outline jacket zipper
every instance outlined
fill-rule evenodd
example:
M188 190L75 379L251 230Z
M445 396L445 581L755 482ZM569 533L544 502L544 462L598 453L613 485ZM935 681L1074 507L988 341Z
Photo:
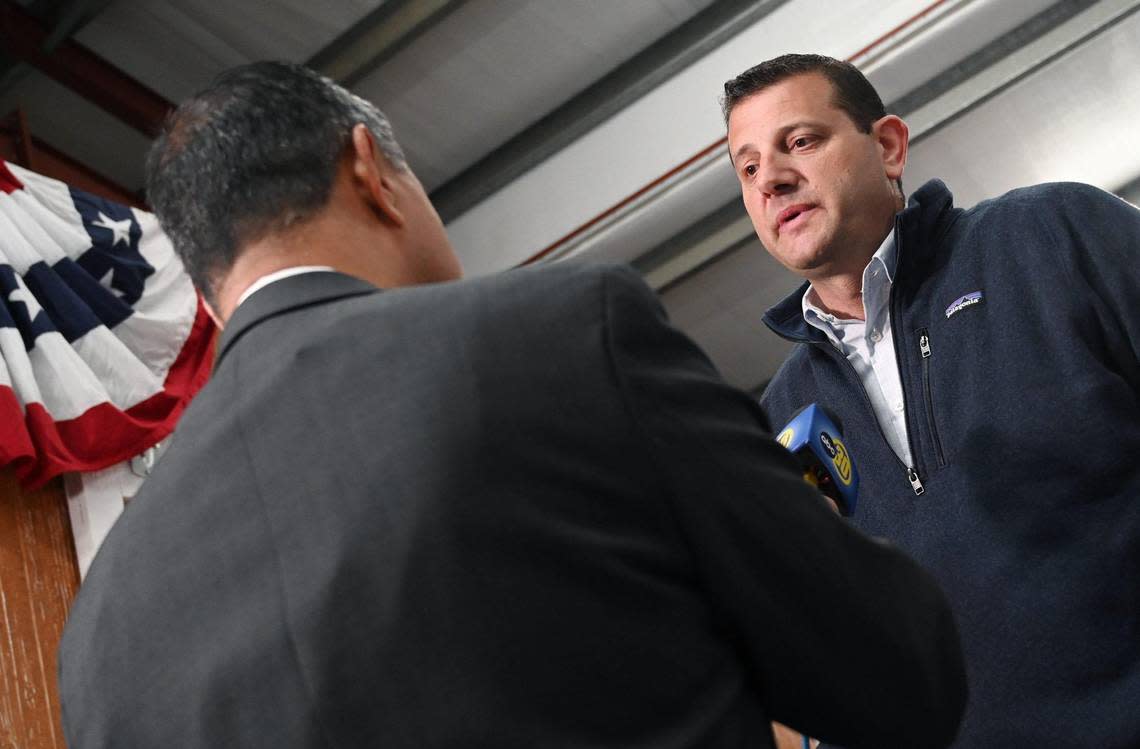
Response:
M890 311L890 340L895 346L895 365L898 369L898 384L903 385L903 358L898 356L898 309L895 303L895 288L898 284L891 284L887 299L887 307ZM922 486L917 465L908 465L906 469L906 480L911 482L911 487L914 491L914 497L920 497L926 493L926 487ZM900 261L903 256L903 233L898 227L898 214L895 213L895 250L896 256ZM906 446L911 448L911 461L918 463L919 451L914 449L914 441L910 424L906 424ZM906 389L904 385L903 392L903 421L906 422L906 414L910 413L910 409L905 409L906 401ZM896 260L895 274L897 277L898 271Z
M888 441L860 378L853 365L827 342L794 336L783 336L789 340L809 343L827 351L829 355L842 361L850 371L862 394L865 403L871 412L872 418L878 429L881 437L888 444L888 448L898 464L905 468L907 478L916 496L924 495L925 489L915 466L908 466L903 463L889 446ZM899 353L899 338L897 326L899 315L894 303L896 286L892 284L889 294L888 302L891 312L892 341L894 345L896 365L899 369L901 383L903 370ZM899 229L899 219L896 214L893 229L897 246L896 250L901 258L901 233ZM917 456L912 437L912 430L907 423L907 442L913 460ZM904 408L906 400L905 386L903 392ZM941 465L941 457L939 453L939 460Z
M941 443L934 417L932 397L930 383L930 361L932 354L928 332L926 328L918 329L920 354L922 358L922 368L924 403L931 436L939 467L945 467L945 462Z
M907 467L907 477L916 496L921 496L925 491L924 487L916 470L912 467Z
M903 373L902 360L899 354L899 310L895 303L897 284L892 283L888 298L888 307L891 315L892 341L895 352L895 362L898 369L901 386L903 379ZM925 489L915 466L907 466L907 478L916 496L924 495ZM899 216L896 214L893 228L896 245L896 256L901 262L902 252L902 246ZM907 441L912 461L917 463L918 452L915 448L911 426L907 423ZM904 410L907 398L905 386L902 386ZM905 415L910 413L908 408L904 412L904 422ZM896 262L896 277L898 271Z

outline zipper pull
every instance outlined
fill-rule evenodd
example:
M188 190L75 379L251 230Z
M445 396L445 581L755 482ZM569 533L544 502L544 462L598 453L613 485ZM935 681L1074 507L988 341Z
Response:
M923 358L929 358L931 355L931 350L928 335L924 332L920 335L919 345L921 354Z
M921 496L925 490L917 472L913 467L908 467L907 472L907 477L916 495L917 496Z

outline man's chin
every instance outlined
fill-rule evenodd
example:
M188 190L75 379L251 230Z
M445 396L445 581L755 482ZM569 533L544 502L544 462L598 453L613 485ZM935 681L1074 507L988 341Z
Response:
M825 254L818 247L798 247L789 250L777 256L788 270L800 276L809 276L823 269L827 262Z

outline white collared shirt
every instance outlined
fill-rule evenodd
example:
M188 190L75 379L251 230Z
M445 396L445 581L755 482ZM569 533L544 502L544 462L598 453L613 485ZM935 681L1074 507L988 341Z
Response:
M270 273L260 277L255 281L239 296L235 309L239 306L255 292L274 282L291 276L314 272L332 272L336 270L329 266L295 266Z
M832 343L854 367L871 402L876 418L891 448L907 467L913 465L908 440L903 392L893 340L890 317L889 297L897 262L897 245L892 229L863 271L862 293L865 320L838 318L824 311L813 302L819 298L810 285L802 300L803 315L807 323L824 332Z

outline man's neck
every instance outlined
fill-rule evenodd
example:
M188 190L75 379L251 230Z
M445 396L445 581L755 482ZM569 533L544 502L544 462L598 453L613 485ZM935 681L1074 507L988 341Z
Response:
M841 269L833 268L831 273L815 278L810 278L811 284L808 301L829 314L842 319L866 320L863 291L866 273L869 265L878 256L887 269L888 279L894 274L895 258L894 231L892 227L874 249L864 257L856 259L847 258L849 265Z
M842 319L865 319L862 290L862 271L857 275L848 274L841 276L834 276L812 281L811 290L813 297L811 301L826 312Z
M322 266L363 279L378 286L398 286L404 270L402 253L395 248L394 241L386 234L374 232L368 233L334 206L330 206L311 219L286 231L268 235L252 241L242 247L226 277L217 290L218 312L223 323L232 314L243 294L261 278L274 273L301 266Z

